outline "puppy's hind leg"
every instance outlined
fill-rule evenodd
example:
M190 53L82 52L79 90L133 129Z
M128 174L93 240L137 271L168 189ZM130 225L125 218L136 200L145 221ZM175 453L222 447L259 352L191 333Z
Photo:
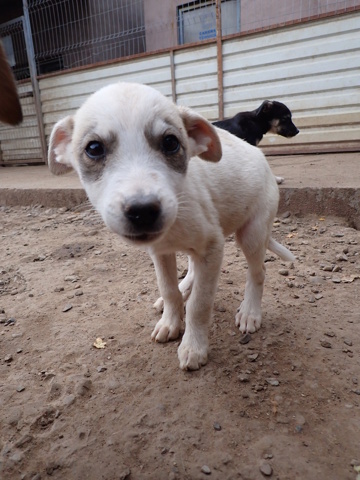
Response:
M265 278L265 266L264 262L268 238L265 231L259 231L259 227L255 227L250 224L240 231L236 232L236 237L239 244L243 251L248 263L248 267L244 299L239 308L235 317L235 323L239 328L242 333L252 333L260 328L262 316L261 311L261 303L263 291L263 287Z
M174 253L169 255L153 255L152 257L155 267L159 289L164 303L163 315L156 325L152 333L151 338L158 342L166 342L175 339L179 336L182 326L182 322L184 315L184 305L182 297L178 287L177 278L176 257Z

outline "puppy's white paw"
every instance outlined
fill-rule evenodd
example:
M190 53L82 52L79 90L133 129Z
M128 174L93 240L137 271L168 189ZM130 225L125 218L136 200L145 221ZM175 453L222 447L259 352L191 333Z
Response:
M257 312L258 311L251 311L251 309L247 309L243 302L237 312L235 316L235 324L239 329L243 333L253 333L261 328L261 311Z
M163 312L164 306L164 301L162 297L159 297L153 305L153 308L156 309L159 313Z
M163 316L157 323L152 333L151 338L157 342L161 343L165 343L171 340L177 339L180 333L181 329L181 320L167 319Z
M178 349L178 356L180 364L180 368L184 370L197 370L207 363L208 355L208 348L207 344L203 345L196 344L197 342L193 344L183 339L183 340Z
M285 180L284 177L276 176L275 176L277 184L282 184L284 181Z

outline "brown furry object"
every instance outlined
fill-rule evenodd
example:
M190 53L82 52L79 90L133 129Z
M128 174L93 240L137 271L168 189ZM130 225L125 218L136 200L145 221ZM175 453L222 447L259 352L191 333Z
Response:
M12 125L16 125L20 123L23 118L21 106L18 95L15 80L13 74L6 57L3 47L0 42L0 115L0 121Z

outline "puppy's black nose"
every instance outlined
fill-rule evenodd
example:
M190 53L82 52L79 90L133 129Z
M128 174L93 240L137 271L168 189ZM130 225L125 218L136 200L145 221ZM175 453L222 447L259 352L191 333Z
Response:
M161 213L161 205L158 199L153 196L145 196L143 197L131 199L127 201L123 208L124 214L127 219L137 231L147 232L152 231Z

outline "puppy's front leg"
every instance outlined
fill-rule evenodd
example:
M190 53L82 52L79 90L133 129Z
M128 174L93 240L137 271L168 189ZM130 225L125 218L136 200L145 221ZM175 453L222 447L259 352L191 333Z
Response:
M174 253L167 255L152 255L152 257L155 267L159 289L163 299L164 305L163 315L156 325L152 333L151 338L158 342L166 342L175 339L179 336L182 324L184 313L184 306L183 299L178 287L177 276L176 257Z
M193 281L193 262L190 256L188 258L188 271L186 275L183 279L178 286L183 298L185 304L191 292ZM155 303L154 302L154 307L158 312L162 312L164 307L164 302L162 297L159 297Z
M223 251L223 242L218 242L209 247L206 253L203 257L193 256L193 282L192 291L187 303L186 314L186 326L183 338L178 350L178 355L180 363L180 367L185 370L195 370L206 364L208 355L208 331L211 319L212 309L217 286L222 259Z

